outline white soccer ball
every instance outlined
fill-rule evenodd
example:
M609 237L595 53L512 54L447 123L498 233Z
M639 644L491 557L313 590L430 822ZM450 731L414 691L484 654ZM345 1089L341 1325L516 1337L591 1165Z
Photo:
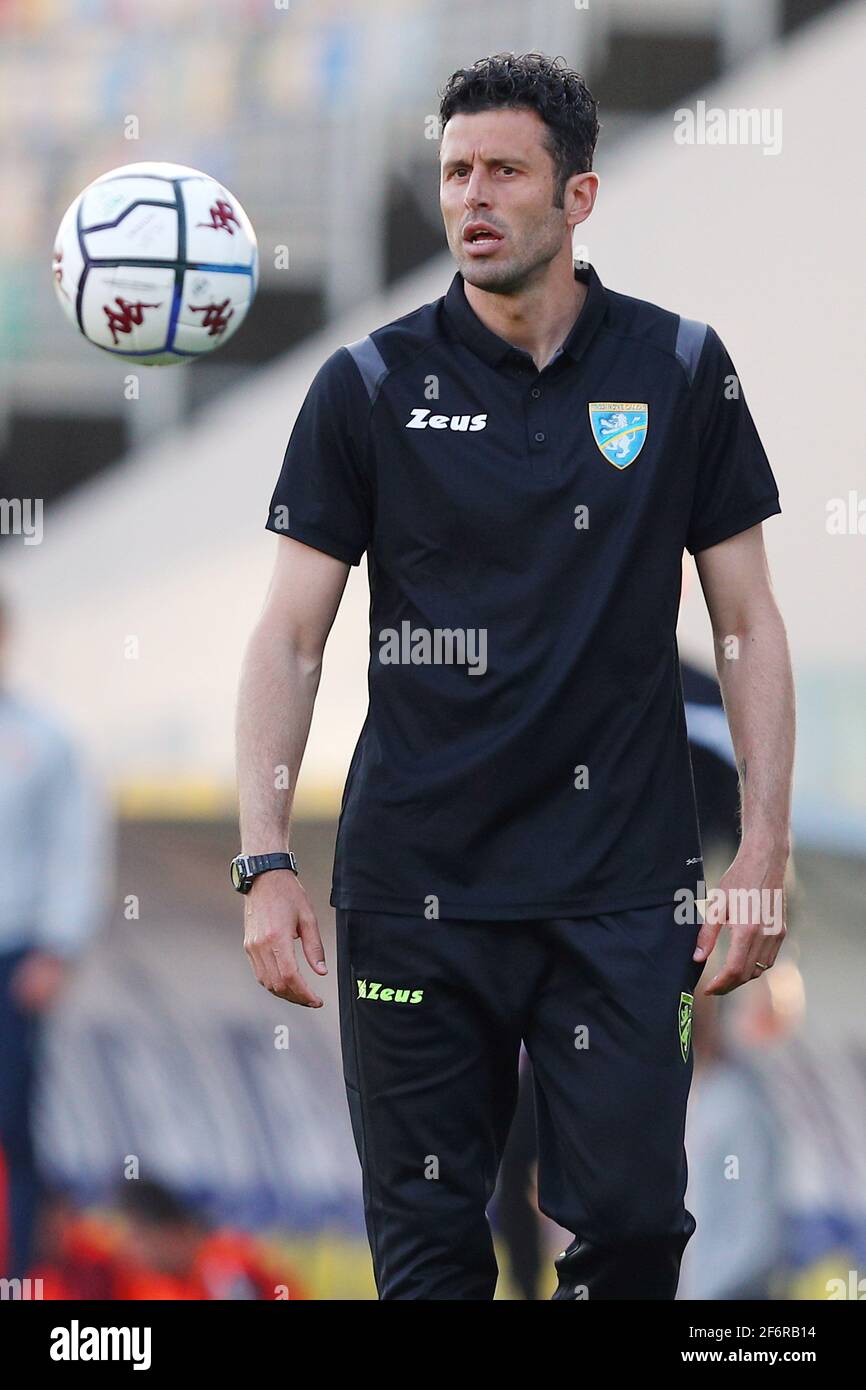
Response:
M53 263L55 288L63 310L88 341L108 352L143 365L167 365L187 362L211 352L235 334L251 305L258 283L257 243L252 224L237 199L218 181L195 169L168 163L132 163L109 171L86 187L66 211L56 235Z

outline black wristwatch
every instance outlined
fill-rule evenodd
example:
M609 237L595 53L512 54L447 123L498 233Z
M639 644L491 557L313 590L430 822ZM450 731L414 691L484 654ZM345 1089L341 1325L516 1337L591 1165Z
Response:
M268 854L252 855L239 854L231 861L230 868L231 883L238 892L245 894L250 891L253 881L258 875L271 870L280 869L290 870L297 875L299 871L296 858L292 852L280 852Z

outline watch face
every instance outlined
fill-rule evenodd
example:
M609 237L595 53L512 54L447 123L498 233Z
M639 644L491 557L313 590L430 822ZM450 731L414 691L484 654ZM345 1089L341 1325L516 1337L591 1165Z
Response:
M240 864L234 859L231 864L231 879L233 884L236 889L240 888L243 882L243 875Z

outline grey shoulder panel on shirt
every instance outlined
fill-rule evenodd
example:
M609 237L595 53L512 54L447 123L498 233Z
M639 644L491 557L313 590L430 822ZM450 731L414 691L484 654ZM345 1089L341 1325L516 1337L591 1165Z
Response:
M371 336L367 336L345 346L353 358L360 373L372 404L382 383L389 370Z
M685 370L690 384L693 382L707 333L707 327L705 323L680 317L675 347L675 353Z

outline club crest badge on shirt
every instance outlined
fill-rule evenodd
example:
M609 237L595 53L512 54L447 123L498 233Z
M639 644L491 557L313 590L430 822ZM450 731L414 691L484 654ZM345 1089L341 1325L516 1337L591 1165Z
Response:
M593 437L604 458L615 467L621 470L633 463L640 453L646 438L648 427L648 404L632 402L589 402L589 415Z

